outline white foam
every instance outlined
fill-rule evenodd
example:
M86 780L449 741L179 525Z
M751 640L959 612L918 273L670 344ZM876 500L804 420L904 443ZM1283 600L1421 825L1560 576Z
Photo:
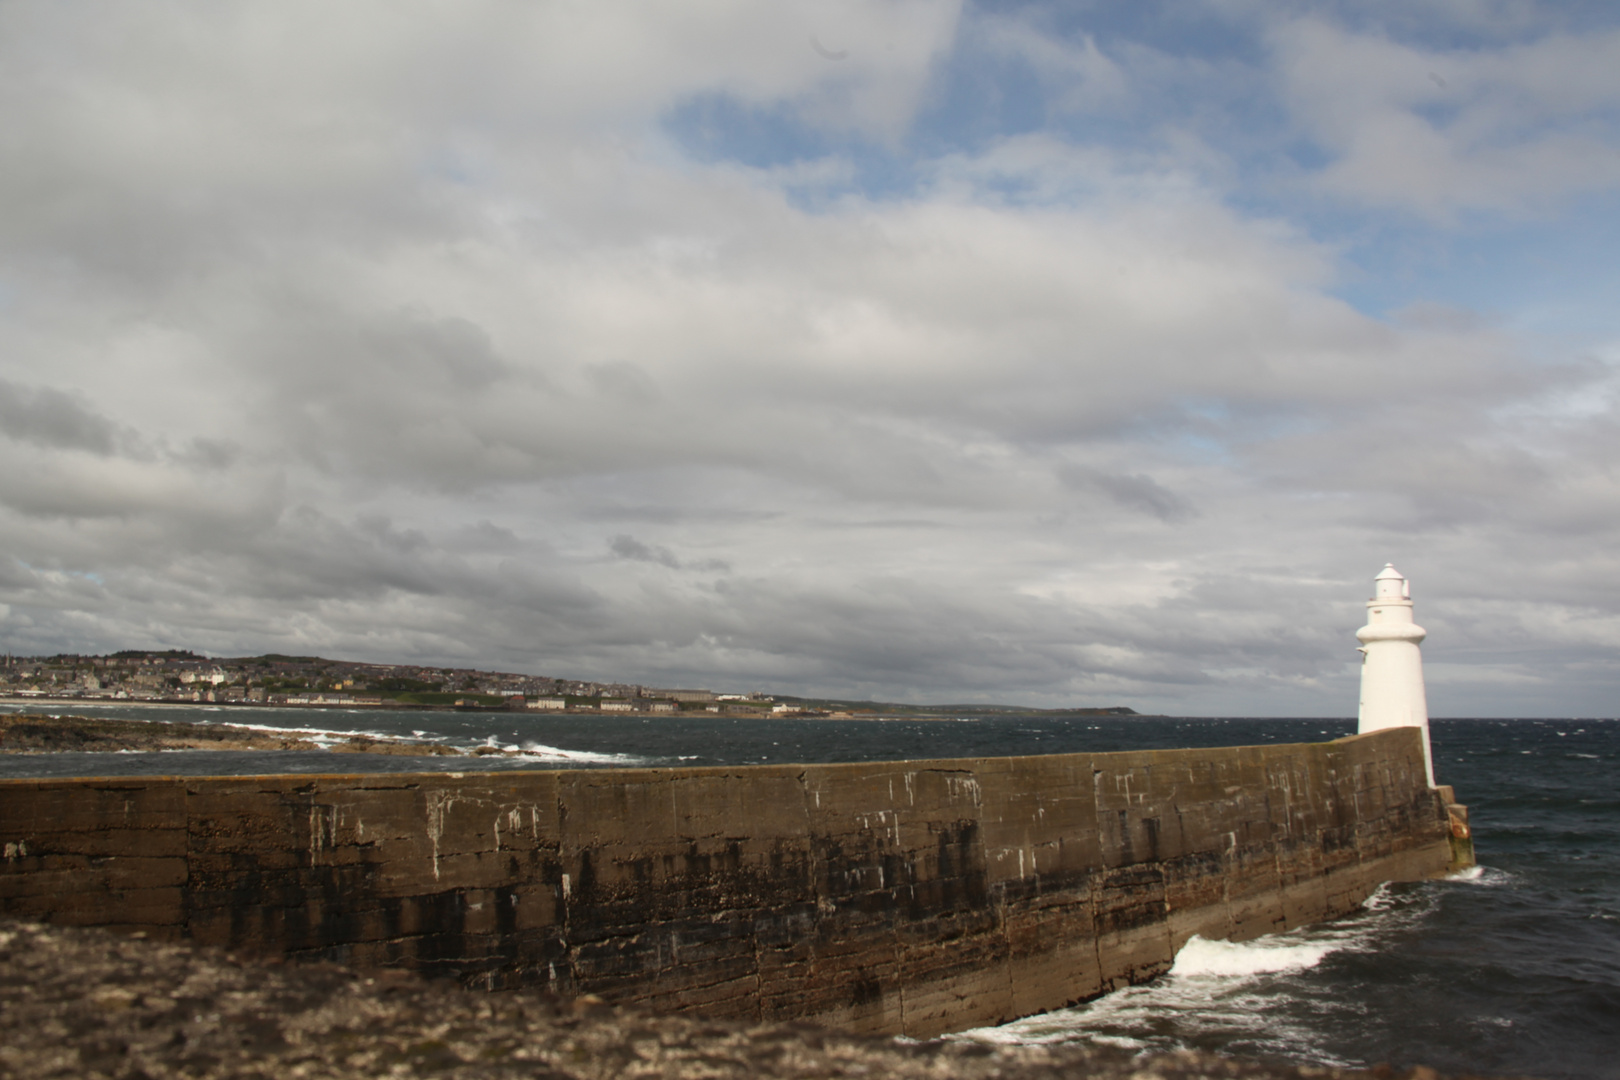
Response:
M647 759L627 754L568 750L536 743L529 742L524 744L517 756L529 760L558 761L568 761L586 764L639 764Z
M1465 883L1485 887L1499 887L1511 884L1517 880L1510 872L1487 866L1476 866L1446 876L1445 880Z
M1435 916L1447 888L1494 885L1512 878L1487 866L1481 874L1464 879L1463 885L1396 885L1378 889L1360 911L1342 919L1240 943L1190 938L1165 976L1111 993L1078 1006L950 1036L995 1044L1049 1044L1070 1042L1166 1052L1193 1046L1239 1046L1246 1055L1272 1056L1323 1066L1347 1067L1358 1063L1342 1059L1322 1043L1323 1016L1356 1013L1362 1006L1323 993L1333 980L1331 955L1379 954Z
M1381 884L1362 902L1361 907L1365 910L1371 912L1377 912L1388 910L1396 902L1387 882Z
M1277 1013L1275 997L1250 991L1260 985L1255 978L1175 977L1123 989L1078 1007L1026 1018L1001 1026L964 1032L947 1037L1003 1045L1032 1045L1080 1042L1138 1051L1168 1052L1181 1049L1204 1036L1240 1032L1277 1055L1326 1064L1345 1064L1316 1048L1310 1027Z
M1296 943L1270 937L1240 943L1208 940L1194 934L1177 955L1168 974L1178 978L1241 977L1303 971L1314 967L1339 946L1331 942Z
M382 742L402 741L400 736L388 733L355 729L338 729L307 727L289 727L254 725L239 723L226 723L211 726L235 728L252 733L274 735L308 735L320 739L334 740L360 737Z

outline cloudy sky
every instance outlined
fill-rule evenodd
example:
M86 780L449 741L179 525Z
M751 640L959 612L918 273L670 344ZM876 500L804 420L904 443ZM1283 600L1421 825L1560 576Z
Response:
M1620 714L1620 11L1611 3L1445 0L974 3L707 0L128 4L6 0L0 22L0 646L19 653L170 647L468 665L586 678L906 700L1112 705L1179 714L1354 715L1362 604L1387 560L1412 577L1435 716Z

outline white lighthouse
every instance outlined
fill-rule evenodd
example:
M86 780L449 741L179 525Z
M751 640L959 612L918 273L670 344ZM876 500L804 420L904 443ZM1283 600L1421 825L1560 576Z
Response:
M1435 785L1420 645L1427 633L1414 622L1409 582L1389 563L1375 578L1375 596L1367 602L1369 623L1356 632L1363 653L1358 732L1365 733L1390 727L1407 726L1420 727L1429 786Z

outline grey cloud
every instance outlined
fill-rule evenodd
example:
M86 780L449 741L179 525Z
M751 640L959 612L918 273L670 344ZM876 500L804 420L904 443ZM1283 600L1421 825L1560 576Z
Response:
M787 684L848 696L903 692L937 701L984 693L1016 696L1038 686L1046 704L1140 703L1144 688L1192 700L1243 686L1278 682L1271 675L1233 676L1234 660L1269 668L1279 647L1300 656L1300 671L1338 683L1334 654L1347 655L1355 640L1347 633L1302 639L1283 612L1257 612L1255 618L1214 623L1191 604L1142 606L1106 616L1039 599L1002 597L973 584L945 592L916 580L870 577L847 581L835 589L810 593L761 579L732 580L720 588L728 614L705 625L718 650L763 654L752 666L763 666ZM1250 586L1245 597L1251 605L1256 592Z
M470 552L511 554L524 550L525 544L515 531L484 519L457 529L451 541L452 546L460 550Z
M1067 486L1078 491L1100 491L1120 506L1148 514L1168 523L1182 522L1198 515L1190 502L1165 487L1146 474L1109 473L1099 469L1076 465L1065 465L1058 468L1058 475Z
M613 554L620 559L654 563L673 569L679 568L680 563L668 549L651 547L626 534L621 534L612 539L609 546Z
M646 544L627 534L620 534L611 539L609 549L617 559L656 564L671 569L686 569L711 572L716 571L724 572L730 569L730 564L724 560L710 559L682 562L666 547Z
M34 571L13 557L0 558L0 587L9 590L22 590L32 586L34 578Z
M14 642L70 632L54 611L96 609L96 618L71 632L128 641L145 624L191 626L192 643L223 652L285 645L294 629L347 654L384 659L498 658L522 670L910 699L1012 698L1043 704L1118 704L1185 712L1237 712L1257 697L1279 702L1275 711L1354 711L1353 645L1364 581L1314 577L1313 565L1356 565L1353 549L1307 553L1304 562L1195 571L1158 598L1120 604L1092 587L1070 598L1022 596L1006 587L1029 572L1027 545L1015 543L988 560L966 534L943 579L922 566L953 534L903 527L860 541L854 550L892 567L868 572L845 558L783 574L731 576L694 591L670 574L640 579L632 595L614 587L612 574L593 579L592 563L554 556L517 559L443 547L422 529L376 518L350 522L300 509L245 544L231 541L212 551L190 539L182 573L163 566L153 544L150 569L125 565L106 574L106 589L91 594L63 579L0 596L31 624L9 624ZM1083 569L1120 543L1118 530L1132 515L1099 516L1075 528L1067 561ZM666 544L620 535L610 546L621 562L680 563ZM1401 562L1418 581L1426 611L1439 616L1456 584L1421 564ZM1248 511L1238 508L1208 518L1201 540L1218 560ZM783 535L813 551L828 551L838 530L821 527L811 534L794 518ZM1177 549L1149 541L1125 564L1147 563ZM1374 546L1360 556L1369 576L1392 549ZM768 545L761 536L734 538L758 550ZM243 627L271 626L256 639Z
M387 516L379 514L361 514L356 518L357 532L368 537L382 548L408 555L424 551L429 545L427 537L417 529L398 530Z
M76 396L50 387L26 387L0 378L0 431L14 439L56 449L81 450L103 456L113 455L127 439L126 432L110 419L95 412Z
M659 402L661 396L654 381L642 367L630 361L616 361L590 365L586 369L587 379L599 393L614 400L644 405Z
M497 355L488 335L483 329L465 318L456 317L424 318L411 313L397 325L384 328L378 339L367 346L379 355L393 378L405 380L420 379L473 392L481 391L509 373L508 365Z
M244 342L260 354L284 409L302 408L322 418L349 415L356 421L366 421L369 412L403 404L449 406L480 395L510 373L510 365L497 353L486 329L461 316L436 315L411 307L375 310L342 292L314 296L307 288L293 288L272 296L257 318L273 320L284 328L282 337ZM246 327L236 333L254 334L259 327Z
M464 657L492 639L505 641L504 649L602 634L602 600L562 567L447 549L417 529L403 528L378 515L347 521L299 506L243 537L203 533L182 522L166 521L166 531L136 549L66 552L71 563L97 562L97 584L72 571L35 572L27 579L2 583L16 617L2 622L14 648L54 633L82 641L99 638L149 643L157 627L163 640L195 637L197 646L220 652L284 647L313 632L324 648L379 659ZM46 538L28 536L0 517L10 544L28 548ZM537 659L532 651L522 658L524 668L533 668Z
M225 470L237 463L242 454L242 446L228 440L199 437L193 438L181 449L173 453L174 460L185 465L208 470Z

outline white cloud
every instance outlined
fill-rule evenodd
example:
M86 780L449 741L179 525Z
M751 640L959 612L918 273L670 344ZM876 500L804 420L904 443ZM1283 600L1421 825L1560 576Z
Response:
M1306 134L1333 157L1317 178L1322 189L1337 196L1443 218L1465 211L1538 212L1567 196L1611 189L1620 178L1620 76L1620 30L1574 36L1557 33L1500 49L1424 48L1315 19L1302 19L1279 27L1273 34L1283 97Z

